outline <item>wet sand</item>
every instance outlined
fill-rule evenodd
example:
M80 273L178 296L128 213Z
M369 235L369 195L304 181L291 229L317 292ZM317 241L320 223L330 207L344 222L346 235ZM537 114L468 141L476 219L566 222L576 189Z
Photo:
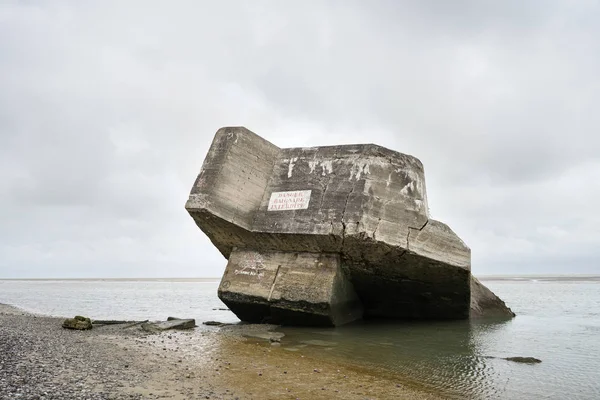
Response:
M263 325L239 325L223 327L199 327L192 331L169 331L150 335L137 326L125 328L121 325L97 326L90 331L66 331L60 326L63 319L29 314L10 306L0 305L0 398L5 399L264 399L437 399L446 398L438 393L432 393L390 372L332 360L325 356L306 355L299 351L292 351L268 340L270 327Z

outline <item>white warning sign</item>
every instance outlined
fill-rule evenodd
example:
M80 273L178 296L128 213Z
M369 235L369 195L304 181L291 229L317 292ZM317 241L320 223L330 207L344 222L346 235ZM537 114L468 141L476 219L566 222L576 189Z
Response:
M309 205L311 194L311 190L305 190L301 191L272 192L268 207L268 211L277 211L294 210L307 209Z

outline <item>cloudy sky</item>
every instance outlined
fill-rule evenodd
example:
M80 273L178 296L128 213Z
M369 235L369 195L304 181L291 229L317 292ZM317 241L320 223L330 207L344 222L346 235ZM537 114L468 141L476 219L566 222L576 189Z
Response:
M312 1L293 2L275 1L1 1L0 9L0 277L181 277L220 276L226 262L185 212L184 203L217 128L241 124L282 147L373 142L420 158L425 166L432 217L447 222L472 248L474 274L600 273L600 37L598 1Z

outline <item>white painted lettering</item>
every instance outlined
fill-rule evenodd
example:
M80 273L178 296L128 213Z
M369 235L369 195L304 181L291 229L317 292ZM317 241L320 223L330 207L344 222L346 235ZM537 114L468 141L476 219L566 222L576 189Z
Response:
M307 209L309 206L311 195L311 190L304 190L302 191L274 192L271 195L268 207L268 211L275 211L294 210Z

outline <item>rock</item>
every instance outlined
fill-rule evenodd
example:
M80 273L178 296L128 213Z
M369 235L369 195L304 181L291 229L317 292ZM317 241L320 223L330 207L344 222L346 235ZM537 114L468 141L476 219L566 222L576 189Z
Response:
M62 327L66 329L79 330L89 330L93 327L92 323L90 319L82 316L76 316L73 318L65 319L63 323L62 322Z
M196 327L195 319L173 319L161 322L157 322L145 323L141 325L144 330L149 332L162 331L173 329L192 329Z
M475 315L514 316L507 306L471 276L471 250L447 225L429 217L423 165L417 158L372 144L281 149L242 127L226 127L218 131L186 203L187 210L196 223L228 261L218 292L219 298L243 321L298 325L343 325L365 316L404 319L465 319Z
M523 357L519 356L513 357L500 357L488 356L484 356L484 358L497 359L501 359L503 360L515 362L529 364L535 364L543 362L539 359L532 357Z
M215 321L205 321L204 320L203 325L212 326L224 326L231 325L231 324Z
M543 362L539 359L532 357L522 357L519 356L515 357L510 357L504 358L505 360L510 361L521 363L532 364L540 363Z
M515 316L511 309L506 306L505 302L499 298L490 290L482 284L479 280L472 276L471 279L471 293L470 316L471 318L492 317L490 318L498 317L502 318Z

